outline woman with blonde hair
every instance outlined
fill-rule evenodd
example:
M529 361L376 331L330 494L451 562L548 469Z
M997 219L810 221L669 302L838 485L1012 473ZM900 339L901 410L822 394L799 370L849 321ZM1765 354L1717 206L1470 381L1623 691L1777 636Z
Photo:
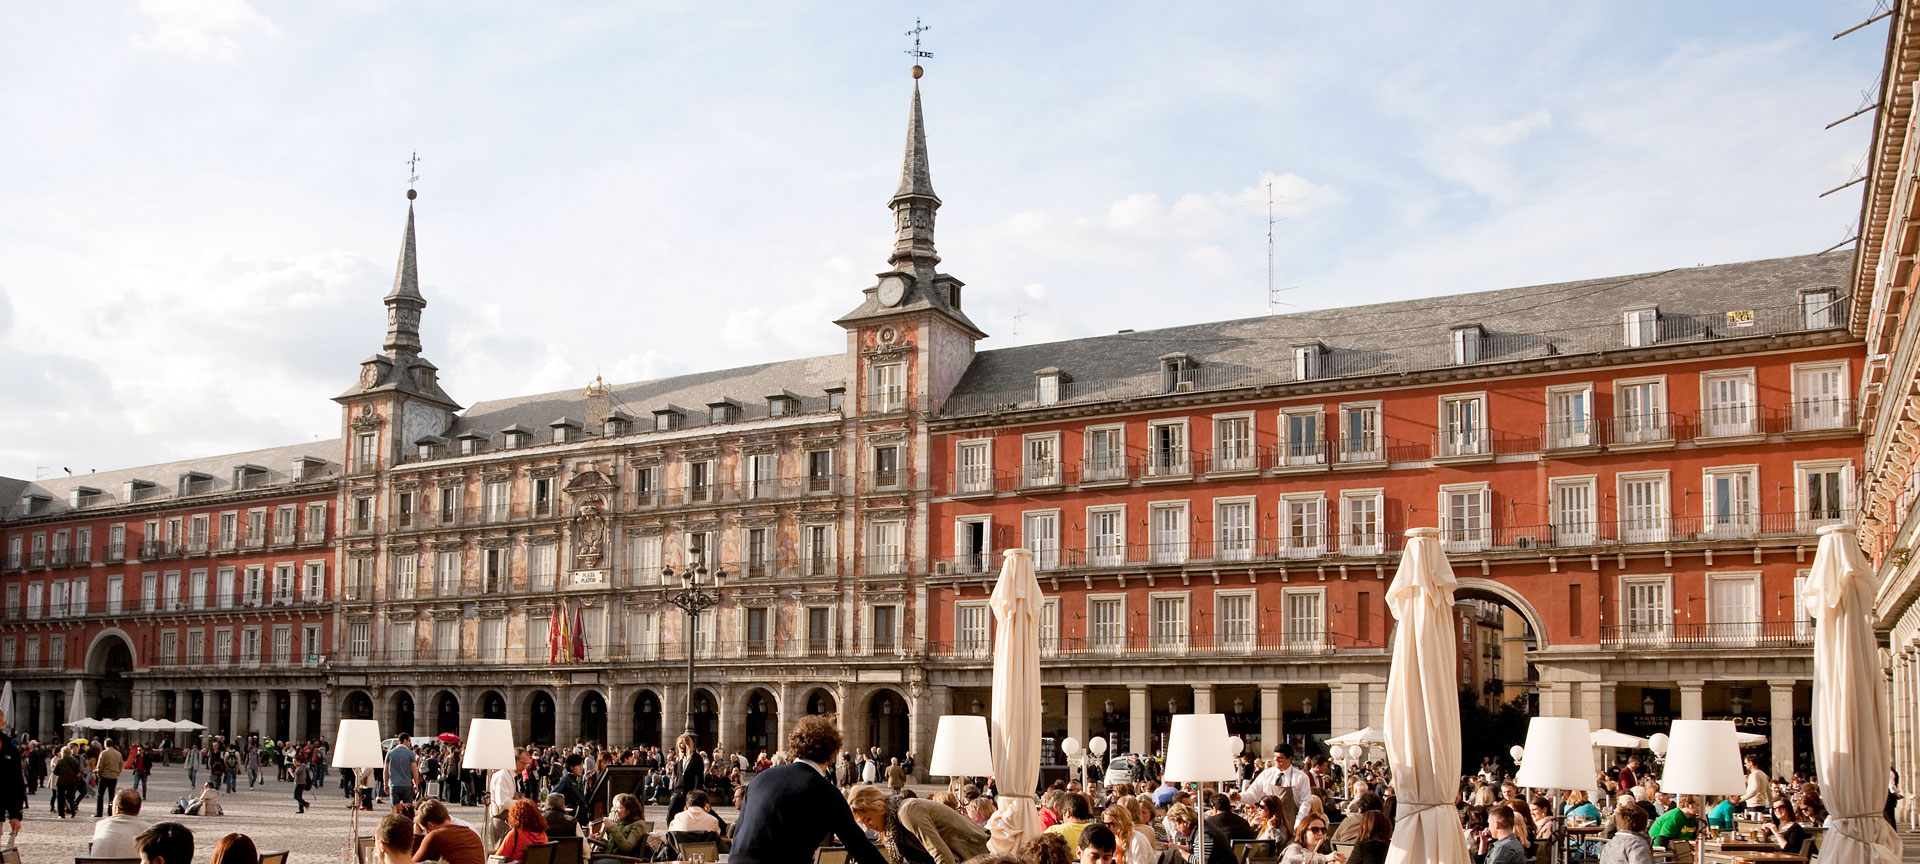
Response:
M929 799L894 797L873 784L859 784L847 792L848 805L856 822L877 834L880 851L890 864L902 864L907 861L963 861L986 853L990 833L953 808Z
M1112 832L1119 841L1125 862L1150 862L1155 860L1151 835L1135 824L1131 814L1132 808L1124 797L1121 801L1108 806L1102 813L1100 821Z
M697 742L692 733L683 733L675 740L673 773L674 781L666 819L668 823L686 807L687 794L702 788L706 767L697 747Z

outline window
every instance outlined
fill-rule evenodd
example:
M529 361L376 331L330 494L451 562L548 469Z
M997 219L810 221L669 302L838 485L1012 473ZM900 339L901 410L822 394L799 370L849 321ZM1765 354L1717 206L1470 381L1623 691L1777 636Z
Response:
M1287 589L1283 594L1283 612L1284 616L1283 637L1288 650L1305 651L1319 651L1326 642L1323 609L1323 592L1319 589Z
M824 654L830 650L831 640L831 609L827 607L809 607L807 611L807 643L809 654Z
M92 559L92 529L87 527L76 529L73 554L74 560L79 563L90 563Z
M165 548L169 555L181 551L183 540L182 536L183 528L183 518L175 517L166 520L165 526L166 530Z
M481 589L483 593L499 593L507 588L507 578L508 550L495 548L484 550L482 581Z
M483 518L489 522L503 521L509 518L510 484L506 481L492 481L485 484L483 488Z
M1060 565L1060 531L1058 511L1023 513L1022 528L1023 547L1033 553L1034 567L1039 570L1057 569Z
M5 588L6 618L11 619L18 619L20 615L21 587L19 584L8 584Z
M40 640L36 635L26 638L25 663L25 668L39 668L41 661Z
M1062 393L1062 374L1057 370L1044 370L1036 375L1036 400L1038 404L1043 406L1056 404L1060 400Z
M632 499L636 507L654 506L660 503L657 496L657 466L644 466L635 468L633 478Z
M1668 577L1634 577L1622 579L1623 635L1627 642L1637 644L1663 644L1671 638L1672 613L1670 607Z
M1293 346L1293 373L1296 380L1310 380L1323 376L1323 361L1326 349L1322 344L1316 344Z
M1851 421L1846 394L1846 363L1842 361L1837 363L1796 365L1793 369L1793 390L1791 416L1793 431L1810 431L1847 429Z
M303 601L310 603L319 602L324 599L325 569L325 563L320 561L312 561L305 564L302 597Z
M791 413L791 400L781 397L773 397L768 400L768 417L773 418L784 417Z
M778 457L776 453L763 453L750 456L747 462L748 474L748 498L769 498L777 496L779 492L777 463Z
M827 396L828 410L832 412L839 412L842 410L844 393L840 388L832 388L825 391Z
M187 632L186 649L186 658L189 663L197 664L205 662L207 656L205 631L200 629L192 629Z
M897 445L876 446L872 449L873 465L873 485L882 488L892 487L898 485L899 449Z
M890 605L871 606L871 646L877 652L894 650L897 644L897 615L898 607Z
M1194 364L1190 357L1184 354L1175 353L1161 356L1162 392L1167 393L1191 391L1194 385Z
M1186 429L1186 420L1156 421L1149 424L1150 458L1148 468L1149 477L1185 476L1189 473Z
M177 664L179 660L179 631L169 630L161 632L159 652L159 659L164 664Z
M350 659L365 661L371 654L371 626L369 622L356 622L348 622L347 631L347 652ZM190 655L196 653L192 650L192 638L195 633L190 633L189 640Z
M806 562L806 576L832 575L836 570L835 565L837 558L833 542L831 525L814 524L805 526L804 533Z
M291 662L292 641L291 636L291 628L285 625L275 627L273 633L272 661L277 665L285 665Z
M226 512L219 515L219 525L217 538L218 548L222 550L230 550L235 547L237 539L238 514L234 512Z
M1754 574L1735 575L1710 575L1708 579L1708 639L1717 644L1750 645L1758 638L1760 625L1759 578Z
M109 529L107 556L109 561L118 561L124 559L126 552L126 528L124 524L114 524ZM18 556L17 544L11 551L10 562L17 566Z
M1485 483L1441 486L1440 500L1442 515L1441 537L1444 547L1450 550L1474 551L1486 548L1490 542L1491 491Z
M1591 385L1582 384L1572 386L1550 388L1547 395L1547 415L1546 444L1549 449L1587 447L1594 443L1591 431L1591 416L1592 394Z
M558 545L550 543L528 545L528 568L532 590L551 590L556 586L557 574Z
M768 629L769 609L762 607L748 607L745 611L745 643L747 651L755 653L763 653L768 649L769 635Z
M1086 461L1081 478L1082 482L1101 482L1127 479L1124 439L1124 427L1120 426L1091 427L1085 431Z
M905 365L900 363L875 364L872 368L873 380L872 409L879 412L888 412L898 410L905 407Z
M1043 599L1039 627L1039 644L1043 656L1052 656L1059 651L1059 600L1056 596Z
M645 660L658 659L661 653L659 649L662 640L656 612L631 610L629 614L627 639L630 651L634 659Z
M231 629L224 628L214 631L214 664L219 665L230 665L233 660L233 633Z
M1185 563L1188 555L1188 529L1187 506L1184 502L1176 503L1158 503L1150 505L1149 526L1150 560L1154 563Z
M208 609L208 571L204 569L196 569L189 572L189 587L190 607L195 610ZM217 571L216 601L219 608L231 608L234 601L233 587L235 568L223 567Z
M372 601L373 573L373 560L369 557L349 557L348 562L348 576L346 588L346 599L359 602L368 602Z
M1758 532L1758 521L1755 503L1755 489L1757 485L1757 468L1743 466L1734 468L1706 469L1705 474L1705 490L1704 503L1705 529L1712 537L1753 537Z
M955 607L955 629L954 644L956 656L964 657L985 657L991 652L991 645L988 604L982 602L959 603Z
M1626 347L1635 348L1653 345L1658 341L1658 314L1657 307L1649 306L1629 309L1623 313L1623 342Z
M1321 442L1321 411L1317 408L1283 410L1280 416L1282 440L1282 464L1286 466L1299 466L1323 464L1324 458Z
M158 610L158 586L159 578L157 573L149 572L142 575L141 592L141 611L152 612Z
M389 596L395 599L406 600L415 599L417 583L417 556L412 552L393 555L391 561Z
M1805 603L1798 601L1803 595L1809 574L1808 570L1801 570L1794 578L1790 604L1793 614L1794 638L1803 641L1811 640L1815 635L1813 622Z
M1216 500L1214 518L1216 530L1214 559L1220 561L1247 561L1253 559L1255 536L1254 511L1255 505L1252 499Z
M23 565L22 554L22 537L14 535L9 541L7 567L11 569L18 569Z
M1295 558L1318 557L1324 549L1324 498L1318 492L1283 496L1281 503L1283 518L1283 555Z
M1184 652L1188 645L1187 611L1189 598L1184 594L1174 595L1153 595L1150 599L1150 626L1151 650L1163 652Z
M1093 566L1102 567L1119 566L1125 562L1125 509L1123 505L1089 508L1087 515L1087 538L1089 563Z
M257 627L251 627L241 630L241 663L248 665L255 666L259 665L261 658L261 630Z
M1045 433L1024 436L1022 485L1026 487L1054 486L1061 484L1061 474L1059 462L1059 433Z
M1489 453L1483 422L1484 412L1484 397L1478 395L1441 397L1441 436L1435 456L1444 457L1475 456Z
M683 567L692 567L704 564L717 568L719 564L719 548L714 531L688 532L685 536ZM711 559L707 554L712 552Z
M245 587L244 592L245 604L250 607L258 607L262 605L264 600L264 567L259 565L253 565L245 568Z
M955 493L961 494L992 492L991 453L991 440L960 441L957 451L957 467L955 479Z
M68 583L62 580L56 580L49 584L49 599L47 617L52 618L66 617L68 610Z
M1614 385L1616 414L1611 444L1631 444L1664 441L1669 439L1664 393L1664 380L1660 379L1619 380Z
M32 551L31 566L38 568L46 565L47 557L47 538L45 534L35 534L32 539Z
M479 655L482 660L499 660L504 658L506 645L506 617L487 617L480 620L480 636Z
M316 663L321 660L324 654L321 641L321 626L317 624L307 624L302 626L302 656L307 662Z
M355 471L371 471L377 469L378 446L376 433L362 433L356 436Z
M654 431L659 432L671 431L679 429L683 413L673 410L660 410L654 412Z
M771 542L772 528L751 528L746 530L744 555L746 576L769 576L773 570Z
M1667 539L1669 506L1667 474L1663 472L1625 473L1618 475L1620 538L1623 542L1636 543L1663 542Z
M459 513L461 502L461 489L457 486L443 486L438 491L438 510L440 523L444 525L456 524L459 519Z
M1802 327L1809 330L1833 328L1844 326L1842 314L1846 306L1840 300L1837 290L1829 289L1802 292L1800 299Z
M461 585L462 553L457 550L439 550L434 553L435 568L434 573L434 592L437 597L457 597Z
M1248 592L1216 592L1215 597L1216 642L1222 650L1251 650L1255 645L1254 606L1254 595Z
M1797 500L1802 532L1816 526L1835 523L1843 519L1849 506L1848 476L1850 464L1844 461L1815 463L1801 463L1796 465L1796 472L1799 476Z
M1753 403L1753 374L1750 369L1726 372L1701 373L1703 404L1700 434L1704 437L1729 437L1753 434L1760 431L1756 407Z
M1210 470L1217 472L1230 472L1254 470L1258 468L1254 443L1254 421L1252 415L1217 416L1214 420L1214 438L1215 448Z
M1451 347L1452 363L1456 365L1470 364L1480 362L1482 358L1482 346L1484 331L1478 324L1452 328L1451 333Z
M1124 648L1124 599L1117 597L1100 597L1090 596L1087 601L1088 615L1087 643L1090 650L1105 653L1118 653Z
M1344 525L1342 537L1345 553L1351 555L1380 555L1383 550L1383 527L1384 500L1380 490L1349 490L1341 493Z
M990 534L991 516L970 516L957 518L955 525L954 571L965 574L977 574L989 572L992 563Z
M534 514L538 516L548 516L553 515L554 509L553 493L555 482L553 478L546 477L532 479L532 493Z
M458 659L460 654L459 619L451 617L434 618L432 629L432 656L443 661Z
M1595 544L1598 538L1595 511L1595 481L1593 477L1555 479L1550 481L1550 511L1553 533L1553 546L1582 546Z
M124 610L123 602L124 598L124 579L122 575L115 574L107 577L107 607L106 611L110 614L121 614ZM14 604L9 603L10 608Z
M831 491L834 486L833 451L829 450L808 451L808 488L810 492Z
M276 564L275 569L275 579L272 599L275 605L288 605L293 602L295 591L295 567L291 564Z
M277 507L275 514L275 520L274 543L279 544L289 544L293 542L296 535L295 527L297 512L297 508L291 505Z
M878 521L869 524L869 562L868 573L872 575L895 574L904 572L904 552L903 545L904 523L900 521Z
M251 548L257 548L263 546L266 541L266 511L262 509L248 511L247 518L247 532L245 538L245 545ZM371 525L362 524L355 527L360 530L367 530ZM361 515L370 520L371 516L369 504L368 512Z

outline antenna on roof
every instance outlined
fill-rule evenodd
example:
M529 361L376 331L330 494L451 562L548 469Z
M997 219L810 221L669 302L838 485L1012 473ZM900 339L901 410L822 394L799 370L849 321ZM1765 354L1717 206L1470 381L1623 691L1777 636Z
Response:
M1016 344L1018 344L1020 321L1029 314L1020 308L1012 317L1013 321L1011 336Z
M1890 0L1877 0L1875 5L1876 13L1864 21L1835 34L1832 38L1836 40L1873 24L1892 15L1893 13Z
M1273 184L1270 178L1266 183L1267 201L1267 315L1275 314L1278 307L1293 305L1280 300L1281 295L1286 291L1295 290L1292 286L1285 288L1277 288L1275 282L1275 250L1274 227L1277 221L1274 215L1274 205Z

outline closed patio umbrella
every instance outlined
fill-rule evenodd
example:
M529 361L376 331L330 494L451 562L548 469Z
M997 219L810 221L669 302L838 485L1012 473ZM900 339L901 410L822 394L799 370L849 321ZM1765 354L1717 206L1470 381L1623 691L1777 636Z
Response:
M75 679L73 690L68 707L68 716L70 722L89 718L89 714L86 709L82 679Z
M1456 580L1440 546L1438 528L1409 529L1402 560L1385 598L1398 623L1393 648L1385 710L1387 755L1397 794L1395 824L1386 860L1390 864L1469 864L1470 859L1454 804L1460 780L1461 744L1452 606Z
M1898 864L1902 857L1902 842L1882 815L1891 761L1888 743L1886 700L1878 683L1881 673L1873 624L1874 574L1859 547L1855 528L1849 524L1821 527L1817 553L1800 598L1815 623L1812 729L1813 751L1825 801L1832 815L1830 827L1818 850L1821 864Z
M1000 576L989 602L996 624L990 729L990 750L999 797L997 811L988 819L991 851L1009 855L1028 839L1042 831L1033 796L1040 762L1040 719L1039 618L1044 600L1035 577L1031 551L1021 548L1006 551Z

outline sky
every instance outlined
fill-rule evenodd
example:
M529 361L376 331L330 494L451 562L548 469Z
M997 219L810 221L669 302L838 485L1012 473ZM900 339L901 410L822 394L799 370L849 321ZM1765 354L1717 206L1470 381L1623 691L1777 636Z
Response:
M425 353L462 404L517 395L839 352L846 337L833 323L886 266L910 90L907 30L926 20L923 93L944 270L966 282L968 314L990 335L980 349L1269 313L1267 186L1274 194L1273 251L1284 312L1818 252L1852 236L1861 187L1817 198L1862 171L1872 116L1822 129L1872 99L1885 47L1885 22L1836 41L1831 35L1872 15L1873 0L1670 3L980 2L570 3L199 0L0 3L0 314L0 475L32 479L332 438L359 360L379 350L405 213L409 155L420 154L417 210Z

